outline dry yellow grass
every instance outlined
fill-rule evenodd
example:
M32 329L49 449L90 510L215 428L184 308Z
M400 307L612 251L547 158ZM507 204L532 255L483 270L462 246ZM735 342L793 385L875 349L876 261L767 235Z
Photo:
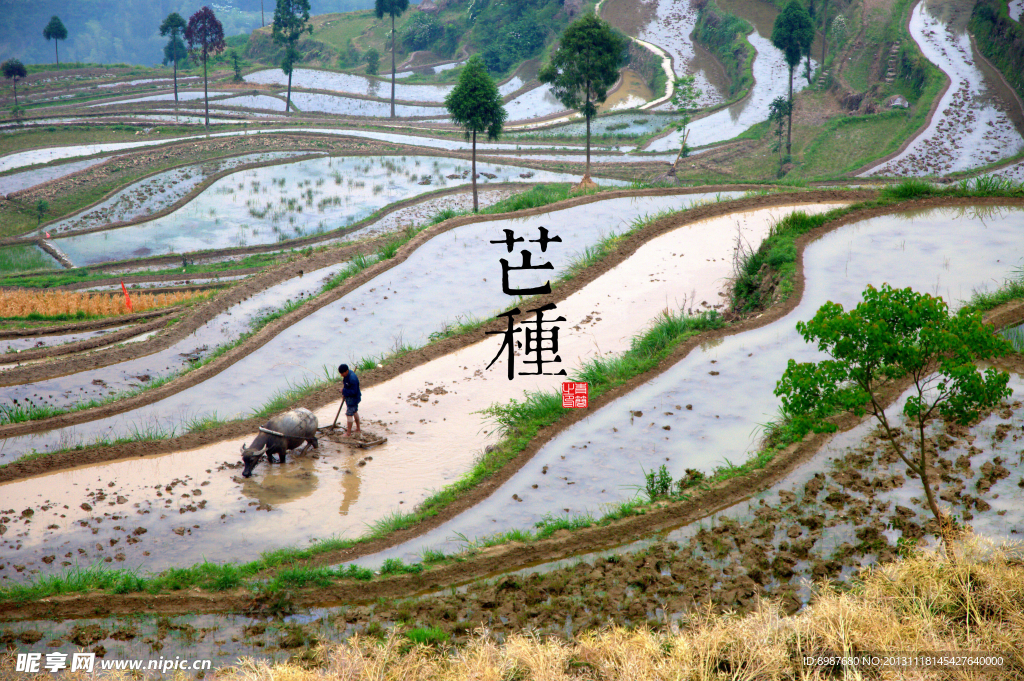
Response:
M313 655L318 664L311 670L298 665L246 659L205 677L225 681L573 681L584 679L607 681L655 681L881 679L965 679L991 680L1024 678L1024 566L1019 545L998 547L973 537L959 546L955 561L940 554L923 554L862 573L862 584L852 592L841 592L822 584L812 604L794 616L786 616L776 604L765 600L756 611L743 617L699 611L659 632L618 628L586 633L573 642L518 633L500 644L482 630L466 645L439 650L420 645L410 648L404 637L393 632L385 641L357 636L343 643L320 646ZM847 654L871 651L899 653L976 651L1003 654L1008 664L1001 672L965 666L926 670L876 668L836 675L828 668L803 665L802 658L826 653ZM12 671L14 658L0 659L0 679L19 679ZM122 681L126 676L99 674L104 681ZM69 675L58 677L67 681L86 680L86 676Z
M34 314L54 317L64 315L74 316L80 312L89 316L109 316L129 313L123 293L98 293L63 291L47 291L9 290L0 292L0 317L24 317ZM174 305L208 295L204 292L182 291L178 292L153 294L129 291L135 312Z

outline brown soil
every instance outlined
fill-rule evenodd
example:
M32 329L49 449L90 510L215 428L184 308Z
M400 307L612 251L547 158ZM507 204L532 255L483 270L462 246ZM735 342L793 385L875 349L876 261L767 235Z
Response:
M452 584L605 547L618 545L694 521L732 505L779 481L798 464L814 454L826 438L816 434L778 454L764 469L719 484L689 500L657 506L643 515L627 518L603 527L593 527L525 545L511 545L480 554L472 560L439 567L417 575L407 575L360 584L343 583L295 595L295 605L367 601L443 589ZM134 612L217 612L238 611L257 606L249 592L204 593L194 592L156 595L141 594L115 595L100 593L54 597L31 603L0 603L0 619L75 618ZM791 196L758 196L724 205L706 206L690 211L681 218L664 218L627 239L619 249L598 266L556 290L542 302L559 301L631 255L643 242L680 225L737 210L802 201L817 202L869 198L872 192L815 191ZM523 452L494 476L427 521L379 540L317 557L312 564L333 564L392 547L432 529L479 502L521 468L547 441L586 415L586 409L541 431ZM712 331L681 345L656 368L595 400L590 409L598 409L671 367L700 343L766 325L789 313L799 302L804 288L802 257L806 244L843 225L892 212L892 207L864 209L809 233L798 239L799 262L794 284L795 295L758 317L737 322L726 329ZM133 444L81 452L69 452L27 462L10 464L0 471L0 482L81 464L195 447L205 443L247 433L258 425L254 420L163 442ZM481 339L489 327L415 351L388 366L365 374L363 382L367 388L416 366ZM931 199L904 204L901 208L922 208L957 205L1024 203L1020 200L990 199ZM297 404L314 409L339 398L339 389L333 386ZM1004 323L1024 318L1024 304L1018 303L993 312L989 317ZM395 259L403 259L435 230L427 230L403 248ZM851 428L858 420L848 415L837 420L841 430ZM433 229L449 229L473 218L458 218ZM565 202L563 206L589 203L597 197L579 197ZM891 386L887 399L895 399L903 386ZM627 195L671 192L664 190L621 193ZM552 210L549 205L535 212Z
M606 0L601 8L601 17L630 36L636 37L643 28L649 24L656 14L659 0Z

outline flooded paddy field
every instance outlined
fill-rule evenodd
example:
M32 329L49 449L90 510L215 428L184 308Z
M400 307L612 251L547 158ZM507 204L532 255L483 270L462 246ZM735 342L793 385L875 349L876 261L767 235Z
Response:
M122 326L67 334L32 336L12 338L0 338L0 353L8 355L32 348L53 347L67 344L115 332L126 327ZM12 357L0 357L0 363L12 360Z
M591 120L591 132L595 135L603 134L640 135L655 133L668 126L673 119L669 116L637 111L600 116ZM511 138L522 136L559 137L563 136L578 137L586 136L586 125L585 121L580 121L561 125L531 130L527 133L512 133Z
M696 47L690 36L696 26L697 10L689 0L659 0L656 4L656 14L648 24L640 29L638 37L664 49L671 55L676 76L695 75L695 86L703 93L696 103L699 108L713 106L726 100L728 86L721 68L707 52Z
M526 121L530 119L539 118L561 113L566 111L566 107L552 94L550 85L540 85L503 104L508 115L508 122Z
M909 26L911 34L925 56L950 78L951 84L941 99L928 127L898 155L861 175L917 176L938 175L980 167L1017 154L1024 148L1024 139L1009 114L1010 108L1016 106L1011 95L1001 96L993 81L978 65L979 58L975 53L966 30L956 30L948 18L941 16L939 8L931 9L927 2L920 2L914 7Z
M713 198L729 198L735 195L685 195L610 199L527 218L483 222L459 227L435 236L410 255L408 259L300 321L256 351L209 380L157 402L118 415L54 431L6 439L0 452L0 461L10 461L33 450L46 451L95 441L98 437L121 437L144 427L166 432L181 432L183 425L213 414L223 419L246 415L278 391L322 376L344 356L354 363L363 358L380 356L404 345L415 347L428 342L430 335L461 319L485 318L509 308L516 299L501 292L499 255L490 240L502 237L504 227L520 231L556 224L564 246L549 246L546 254L554 269L520 273L515 286L537 285L560 274L582 250L614 231L623 231L631 221L668 208L678 209ZM334 329L340 342L323 344L324 329ZM443 297L443 308L435 303Z
M216 181L187 204L168 215L131 227L54 239L54 243L78 266L156 255L272 243L327 232L355 223L389 204L445 187L470 183L470 160L421 156L389 157L333 157L244 170ZM478 183L521 181L525 175L532 182L567 182L575 178L567 174L477 162ZM166 183L162 176L143 183L140 189L148 198L140 206L134 192L129 200L136 214L150 206L164 204L162 197L154 197L153 187ZM200 182L190 170L169 171L177 175L192 175L190 188ZM98 209L96 220L107 214Z
M390 97L391 90L390 83L380 79L346 73L297 68L292 73L292 86L308 89L343 92L380 98ZM395 99L405 102L443 102L445 97L453 87L452 85L412 85L398 82L395 87ZM289 78L279 69L269 69L248 74L244 77L247 82L287 86Z
M231 157L173 169L149 177L130 186L97 205L73 216L47 225L47 231L59 234L79 231L115 223L125 222L159 212L171 206L185 197L210 177L242 165L275 162L312 153L313 152L268 152Z
M49 166L28 171L0 176L0 195L8 195L69 175L110 160L108 157Z
M129 509L131 503L152 497L144 490L160 483L167 471L199 493L204 503L171 508L161 497L161 514L130 511L125 520L148 528L122 550L125 562L139 561L152 568L190 556L200 560L196 551L210 553L209 542L230 542L235 558L254 556L280 539L273 532L260 539L256 532L237 533L241 512L264 502L286 519L293 536L324 537L336 532L348 536L396 508L421 501L426 492L460 476L475 454L495 438L473 412L491 401L515 397L525 388L552 387L561 377L521 377L517 382L507 382L504 371L481 371L495 351L494 342L483 342L433 361L364 392L362 411L375 422L365 427L390 439L386 444L373 450L371 459L350 459L352 452L343 447L338 454L328 442L315 458L302 457L289 466L261 466L250 480L231 479L221 466L235 465L239 441L222 442L195 451L111 464L114 468L84 467L74 474L76 484L62 484L60 501L50 491L37 498L50 476L3 485L6 498L41 505L36 513L64 515L84 503L96 506L82 495L96 475L116 483L104 493ZM674 298L680 286L701 297L717 297L731 265L734 230L740 224L746 237L760 239L786 207L725 216L675 229L558 305L559 313L578 323L567 332L560 351L566 363L575 366L593 355L625 350L642 321L685 302ZM20 541L25 560L38 549L51 550L54 541L66 541L75 554L80 546L92 557L96 534L79 523L51 536L35 532L38 523L10 539ZM363 318L383 315L391 300L412 283L387 288L388 303L378 297L377 310L361 312ZM356 315L361 306L352 304L356 291L335 303L345 315ZM173 557L148 540L166 535L175 549ZM322 425L331 421L336 406L328 404L317 412ZM251 388L229 379L237 403ZM301 321L281 343L308 336ZM340 511L333 521L314 509L336 508ZM464 232L451 239L448 248L461 246L468 237ZM101 527L103 545L120 537ZM345 324L330 324L346 342ZM648 285L624 287L623 281L649 281ZM190 531L172 536L184 519ZM558 227L562 239L572 236L567 227ZM249 356L255 366L260 362L259 351ZM539 224L535 216L520 230ZM48 568L34 562L26 570ZM441 452L445 452L443 466L436 465ZM339 504L338 485L346 490ZM284 357L279 349L266 357ZM241 483L241 497L231 492ZM368 318L358 329L376 323ZM684 247L693 263L679 252Z
M482 537L516 528L528 528L546 516L601 514L606 507L634 496L625 479L642 483L642 471L666 465L676 479L690 469L709 472L728 461L741 461L757 444L759 424L774 419L779 404L772 391L788 360L815 361L821 355L794 330L796 321L809 318L828 299L849 306L858 301L865 286L887 283L940 295L953 306L1018 268L1024 252L1019 236L1022 214L1019 208L977 212L947 209L876 218L840 228L809 245L803 258L807 285L799 306L786 317L763 328L728 337L693 352L669 370L564 431L544 447L510 480L471 511L401 547L360 560L372 564L389 557L408 558L428 548L450 551L458 547L458 536ZM718 387L728 383L727 394Z
M783 53L772 45L771 41L756 30L747 37L757 53L752 66L755 82L748 97L732 105L691 122L689 126L688 145L697 147L731 139L755 124L767 119L770 104L776 97L788 95L788 70ZM680 147L682 136L677 130L652 141L644 149L651 151L663 151L676 150ZM794 92L807 86L807 80L794 73ZM816 67L816 62L811 59L812 69Z
M303 112L318 112L341 115L386 118L390 115L390 102L316 93L292 92L292 101ZM396 117L448 117L447 110L442 106L419 106L396 103L395 108ZM232 100L222 100L226 103Z
M122 99L115 101L106 101L89 105L91 107L122 105L134 103L161 101L175 101L175 96L173 92L169 92L158 94L145 96L136 98ZM187 102L193 100L205 100L206 94L201 91L179 90L177 97L178 101ZM232 94L230 91L209 91L209 98L219 97Z

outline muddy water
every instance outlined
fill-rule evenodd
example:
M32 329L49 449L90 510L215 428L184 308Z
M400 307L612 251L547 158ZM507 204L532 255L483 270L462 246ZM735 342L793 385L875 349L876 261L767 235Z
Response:
M1024 148L1024 139L1007 112L1017 104L1000 96L979 67L969 37L964 30L956 31L954 18L942 11L947 7L920 2L912 12L909 31L926 57L948 75L951 82L927 128L898 156L863 174L906 176L937 175L979 167L1016 154Z
M554 270L510 272L511 287L533 287L559 275L578 252L633 220L669 208L679 209L712 196L690 195L613 199L522 219L485 222L461 227L437 236L416 250L406 261L303 320L243 360L204 383L137 410L58 431L7 439L0 450L0 460L36 450L42 451L92 441L97 437L131 433L142 427L156 426L165 430L180 428L183 421L213 412L226 419L249 413L276 393L304 380L323 378L325 368L387 353L401 345L421 345L446 324L469 316L486 317L508 309L514 298L501 292L500 247L488 242L504 237L503 228L521 232L547 226L564 241L549 245L545 253ZM442 308L436 303L441 297L446 301ZM734 193L715 196L729 199Z
M648 24L640 29L638 37L664 49L671 55L676 77L690 74L696 76L695 85L703 93L698 102L699 107L712 106L727 99L728 83L721 65L703 48L697 49L690 37L697 21L697 11L691 4L691 0L658 0L656 14Z
M310 272L301 277L296 277L257 294L238 304L206 323L185 339L162 351L132 359L118 364L27 384L0 387L0 401L7 402L30 400L34 403L63 408L82 402L109 397L119 392L139 388L152 381L189 368L195 362L207 357L219 346L232 342L250 328L250 322L260 315L276 310L289 300L300 299L318 293L324 282L345 267L348 263L341 263Z
M757 52L752 66L755 82L750 95L738 103L692 122L689 127L688 143L692 148L731 139L753 125L767 119L769 105L776 97L788 94L788 67L785 62L783 53L772 45L770 40L764 37L762 33L755 31L749 35L748 39ZM679 148L682 136L677 130L663 137L655 140L645 148L650 151L667 151ZM799 72L794 73L794 91L806 87L807 79L799 77ZM812 60L812 69L817 64Z
M476 412L494 401L503 402L529 389L549 389L560 384L562 376L521 376L509 382L503 359L490 372L485 369L501 345L492 341L481 343L439 359L364 392L361 408L366 429L388 438L388 443L365 452L324 439L318 456L297 457L286 466L261 464L250 480L232 479L230 471L218 467L236 460L241 440L223 442L190 452L91 467L51 476L3 485L4 502L20 514L26 508L33 509L32 523L14 522L6 538L24 560L24 573L52 570L41 560L50 554L137 564L153 569L201 560L201 556L228 555L242 561L281 544L280 526L289 527L289 543L336 535L353 536L392 511L410 508L430 493L460 477L483 448L495 440L493 429ZM738 226L747 240L759 241L784 209L771 209L733 215L681 228L644 247L635 256L557 306L566 320L558 349L564 367L571 370L593 356L623 351L642 325L662 310L700 304L695 299L717 298L730 270L733 240ZM243 513L266 511L268 503L276 517L240 531ZM118 524L79 521L97 517L97 491L103 491L102 506ZM321 425L331 424L338 410L330 404L317 412ZM251 387L233 383L235 403L244 401ZM339 329L338 338L346 342L345 325L328 324L324 328ZM467 238L465 232L446 246L457 249ZM557 229L564 240L572 234L570 223ZM155 490L173 479L172 494ZM379 299L376 313L384 315L388 304ZM337 515L324 516L324 508L338 508ZM59 531L43 530L44 522L57 525ZM530 371L519 359L515 371ZM280 358L282 352L272 350L268 356ZM500 229L480 236L500 236Z
M184 206L167 215L142 224L106 231L55 239L55 243L78 266L149 256L270 243L326 232L357 222L387 205L444 187L470 183L471 161L450 158L389 156L385 157L333 157L246 170L220 179ZM477 162L478 183L519 181L522 175L529 174L531 182L566 182L575 179L574 175ZM148 198L142 209L161 199ZM147 197L152 197L149 183Z
M409 557L427 548L456 549L455 536L480 537L514 528L527 528L547 514L601 514L606 505L632 497L643 482L642 472L666 465L677 479L689 468L710 472L727 461L740 462L756 447L760 425L774 418L779 404L772 392L789 359L816 361L821 355L795 332L795 321L809 318L828 299L849 306L859 300L865 285L887 283L940 295L953 306L1017 268L1024 251L1019 232L1024 213L1010 208L979 211L941 209L872 219L836 230L808 247L804 258L807 287L799 307L783 319L763 328L726 338L721 343L696 350L668 371L568 429L537 453L524 468L483 503L438 529L389 552L366 558L370 564L392 555Z
M652 99L652 92L643 79L635 72L625 68L622 72L623 84L614 92L609 94L605 102L599 106L599 111L608 111L635 108Z
M1008 5L1009 16L1019 22L1024 14L1024 0L1011 0Z

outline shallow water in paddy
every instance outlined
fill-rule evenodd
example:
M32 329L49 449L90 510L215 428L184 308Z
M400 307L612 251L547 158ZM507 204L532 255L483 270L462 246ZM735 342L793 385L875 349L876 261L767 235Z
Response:
M167 215L148 222L112 230L55 239L55 243L78 266L149 256L270 243L330 231L360 221L387 205L447 186L469 184L470 160L416 156L390 157L332 157L246 170L221 178L184 206ZM573 175L477 162L478 183L519 181L521 173L532 173L531 182L565 182L577 179Z
M391 85L382 80L351 74L299 68L293 71L292 86L311 89L330 90L390 99ZM454 85L415 85L395 83L395 100L415 102L443 102L445 97ZM269 69L248 74L244 77L247 82L266 84L287 85L288 77L279 69Z
M816 361L821 355L795 332L795 322L810 317L828 299L848 306L857 303L866 284L879 285L884 282L940 295L954 306L1020 266L1024 251L1019 229L1024 225L1024 211L1007 208L981 214L945 209L871 219L840 228L808 246L804 258L807 288L798 308L776 323L695 350L666 372L567 429L540 450L520 472L472 510L417 539L364 560L370 564L394 556L410 559L429 547L452 552L461 544L455 535L477 538L516 528L528 528L547 515L602 513L601 507L632 497L644 470L655 470L664 463L677 479L690 467L709 472L728 461L740 463L755 446L761 424L774 418L779 404L772 392L789 359Z
M910 31L925 57L949 76L951 82L927 128L900 154L891 160L863 174L906 176L936 175L979 167L1016 154L1024 147L1024 140L1007 114L1008 108L1017 104L1004 102L997 95L976 63L969 37L966 32L957 34L921 2L914 8L909 25Z
M752 66L755 82L748 97L726 108L691 122L689 126L688 145L692 147L706 145L731 139L755 124L767 119L770 104L776 97L788 94L788 69L782 52L773 46L770 40L763 37L756 30L747 36L757 53ZM683 136L677 130L653 141L645 149L651 151L678 150ZM794 92L807 86L807 79L802 77L803 69L801 64L794 72ZM812 71L817 63L811 59Z
M532 89L505 103L504 106L508 115L507 120L511 122L528 120L566 111L566 107L552 94L550 85L545 84Z
M387 118L390 114L390 102L322 94L301 92L294 92L291 97L295 105L305 112L320 112L332 114L381 118ZM447 111L443 106L432 107L401 104L396 103L395 108L396 117L447 117Z
M157 174L133 184L92 208L60 221L47 225L46 230L52 233L61 233L96 227L112 223L127 221L160 211L181 199L212 175L247 164L277 161L307 155L316 152L268 152L231 157L173 169Z
M247 95L243 96L217 100L217 104L221 106L226 106L243 107L255 109L266 109L276 111L284 112L286 102L280 99L266 95ZM293 93L292 97L293 103L295 98Z
M510 274L512 286L533 286L558 276L577 252L613 231L622 231L629 221L666 208L680 208L713 196L692 195L613 199L520 219L485 222L456 228L430 239L404 262L296 324L252 354L203 383L154 404L104 419L59 430L7 439L2 448L0 460L20 456L34 449L44 451L95 440L99 437L122 436L144 426L178 430L189 419L214 412L222 419L247 414L279 391L304 380L322 378L324 367L390 352L398 343L419 346L446 323L471 315L482 317L507 309L513 298L501 292L502 247L487 242L502 237L505 227L525 233L545 224L564 241L549 245L545 255L555 269Z
M128 99L114 102L106 101L96 104L89 105L90 107L109 106L117 106L132 103L154 101L174 101L175 97L173 92ZM204 92L200 91L185 91L179 90L178 95L178 101L203 100L206 96ZM231 94L231 92L223 91L210 91L208 96L212 98Z
M63 177L98 164L106 162L110 158L101 158L69 163L4 176L0 177L0 195L12 193Z
M115 327L111 328L76 333L45 336L35 336L18 338L0 339L0 353L12 353L15 349L19 351L39 347L52 347L75 342L114 332L126 327ZM0 362L13 361L15 357L0 357Z
M359 137L450 150L471 150L472 144L462 140L441 139L395 133L327 128L293 128L291 129L246 130L180 137L156 140L80 145L31 150L13 153L0 157L0 172L35 164L46 163L53 160L93 155L105 152L171 143L194 139L246 135L272 134L282 132L311 132ZM549 148L549 145L537 144L516 144L477 142L478 150Z
M696 76L695 85L703 93L697 102L699 108L712 106L727 99L727 91L721 87L721 79L714 73L708 73L697 60L697 54L690 36L696 26L697 10L691 6L691 0L660 0L657 4L657 15L647 26L641 29L639 37L664 49L671 54L673 61L673 69L678 77L691 74Z

